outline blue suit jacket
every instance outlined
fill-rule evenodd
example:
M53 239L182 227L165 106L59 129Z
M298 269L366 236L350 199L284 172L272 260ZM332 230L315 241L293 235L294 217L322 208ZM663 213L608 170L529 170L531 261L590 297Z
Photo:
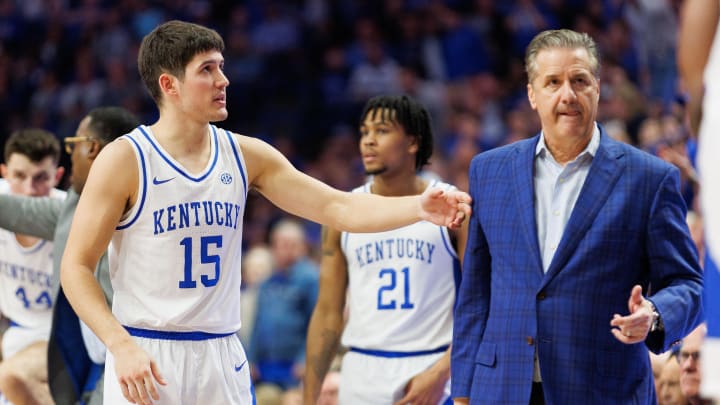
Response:
M470 194L474 198L462 280L456 306L451 370L453 397L469 397L472 404L528 404L531 392L535 353L537 349L547 404L651 404L656 402L648 351L662 352L689 333L700 322L702 277L695 249L685 222L686 207L679 192L679 176L676 168L642 151L610 139L601 129L600 145L547 273L543 272L536 228L533 178L535 149L539 136L480 154L473 159L470 170ZM613 338L610 323L614 313L628 315L628 300L634 284L641 284L661 315L666 331L651 334L644 344L625 345Z

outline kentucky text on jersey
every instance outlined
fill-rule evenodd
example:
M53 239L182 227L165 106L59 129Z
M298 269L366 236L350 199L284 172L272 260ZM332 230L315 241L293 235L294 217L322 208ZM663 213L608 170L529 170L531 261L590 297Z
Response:
M0 261L0 274L3 274L11 278L16 279L22 282L26 282L48 288L50 287L50 277L42 271L36 270L12 263L9 263L4 261Z
M178 229L210 225L217 225L237 229L239 217L242 211L242 207L237 204L229 202L211 201L193 201L169 206L165 208L158 209L153 212L154 224L154 235L160 234Z
M355 249L356 258L360 267L382 260L400 259L404 258L415 259L422 262L432 263L432 256L435 249L435 244L423 240L412 238L394 238L390 239L380 240L373 243L368 243Z

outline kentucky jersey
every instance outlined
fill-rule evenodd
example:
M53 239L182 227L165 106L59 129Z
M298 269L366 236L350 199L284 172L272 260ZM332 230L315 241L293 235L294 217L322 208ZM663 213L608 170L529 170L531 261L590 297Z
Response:
M342 336L342 345L349 347L371 350L406 352L429 350L447 345L451 342L453 319L452 315L459 272L459 262L446 228L422 221L398 229L376 233L341 233L341 245L346 258L349 280L349 317ZM352 192L370 192L370 182ZM450 185L434 181L430 186L451 189Z
M50 241L40 240L31 246L24 247L18 243L14 233L0 228L0 312L14 324L21 327L46 330L49 334L52 316L53 298L51 294L52 260L53 245ZM65 195L64 191L53 189L50 194L51 198L63 199ZM0 193L10 193L9 186L5 180L0 179Z
M130 327L164 331L185 332L231 333L240 329L240 271L243 216L247 193L247 180L244 160L235 135L210 124L211 156L202 173L189 173L163 149L154 137L149 127L141 126L119 139L131 144L136 154L139 173L139 187L137 200L131 210L125 214L115 231L109 249L110 276L114 290L113 313L122 324Z

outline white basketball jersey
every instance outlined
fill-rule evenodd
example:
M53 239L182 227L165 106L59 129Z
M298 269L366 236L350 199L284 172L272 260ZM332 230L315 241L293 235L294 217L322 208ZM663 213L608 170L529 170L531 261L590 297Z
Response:
M210 124L211 154L207 167L199 174L190 174L163 149L154 137L149 127L141 126L121 138L131 144L136 154L139 173L139 192L135 205L123 218L115 231L109 249L110 276L114 290L113 313L122 324L131 327L161 331L223 333L236 332L240 327L240 272L243 217L247 194L247 173L240 147L234 135Z
M53 245L50 241L40 240L30 247L24 247L19 244L14 233L0 228L0 313L18 325L27 328L39 328L45 330L49 333L51 323L53 299L51 291L51 280L53 269ZM54 189L50 193L51 198L64 199L66 192ZM9 193L9 186L5 180L0 179L0 193L5 194Z
M701 123L697 161L700 175L702 180L702 190L700 197L703 214L705 237L709 252L716 262L720 261L720 213L718 209L720 202L720 183L717 178L720 173L720 159L717 158L717 154L720 149L720 137L718 133L720 129L720 114L716 114L720 109L720 25L719 23L713 42L707 65L704 72L705 95L703 101L703 115Z
M342 345L349 347L371 350L406 352L431 350L450 344L452 337L452 314L459 275L459 262L446 228L422 221L398 229L377 233L341 233L342 248L347 261L349 280L349 318L342 337ZM370 182L352 191L355 192L370 192ZM454 186L434 181L431 186L449 189Z

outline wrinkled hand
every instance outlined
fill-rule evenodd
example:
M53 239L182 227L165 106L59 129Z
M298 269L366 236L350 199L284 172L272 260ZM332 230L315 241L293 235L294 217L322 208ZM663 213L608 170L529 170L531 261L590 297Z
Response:
M470 218L472 198L466 193L458 190L451 190L447 191L437 188L428 188L421 196L420 200L421 206L421 218L437 225L444 226L453 229L458 228L466 218Z
M443 395L447 380L443 378L438 377L437 373L433 372L431 368L412 378L405 387L405 395L393 404L396 405L404 405L408 404L419 405L435 405L439 403Z
M628 302L628 306L630 314L626 316L622 316L618 314L614 314L610 324L614 327L610 330L617 340L626 344L632 344L642 342L646 339L652 325L653 317L651 303L642 296L642 287L639 285L635 285L632 290Z
M115 361L115 370L123 395L129 402L137 404L152 404L152 399L159 400L159 395L154 381L162 385L168 385L160 373L156 364L143 349L142 349L131 339L118 343L112 350Z

